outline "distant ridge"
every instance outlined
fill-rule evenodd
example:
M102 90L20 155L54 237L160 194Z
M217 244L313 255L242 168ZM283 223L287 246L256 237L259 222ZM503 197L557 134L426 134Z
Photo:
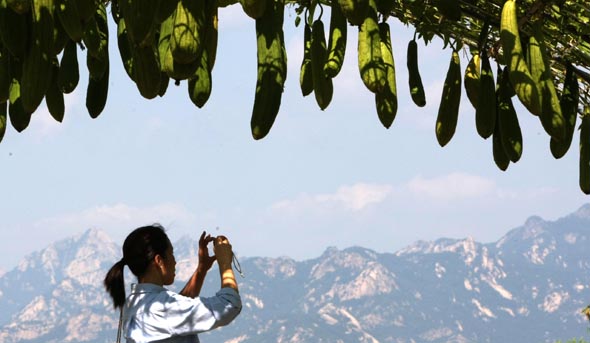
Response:
M585 205L576 211L554 221L545 221L539 216L532 216L521 226L513 229L496 242L482 244L470 238L458 239L441 238L434 241L420 241L392 253L380 253L358 246L345 249L328 248L317 258L299 261L288 258L240 257L246 279L238 279L244 303L242 314L231 326L202 335L202 342L226 342L237 343L270 342L552 342L586 336L588 324L580 312L590 301L590 258L587 247L590 240L590 205ZM118 318L102 287L102 279L108 268L120 257L121 249L104 231L93 229L54 243L22 259L18 266L0 276L0 343L113 342ZM197 240L185 237L174 244L177 261L177 289L191 274L196 264ZM219 284L218 277L213 270L207 280L203 294L211 295ZM127 274L127 282L134 281Z

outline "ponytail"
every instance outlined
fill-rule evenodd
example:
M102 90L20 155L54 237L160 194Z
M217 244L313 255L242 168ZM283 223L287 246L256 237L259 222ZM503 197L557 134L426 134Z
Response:
M124 273L124 269L125 263L122 258L120 261L114 264L108 272L104 280L104 285L107 291L110 295L112 299L115 308L122 308L125 302L126 294L125 296Z
M167 235L164 231L163 227L158 224L141 227L130 233L125 240L123 246L123 258L110 268L104 280L104 286L111 297L115 308L122 308L126 300L124 278L124 268L126 264L132 273L139 278L143 276L156 255L165 256L166 251L171 245Z

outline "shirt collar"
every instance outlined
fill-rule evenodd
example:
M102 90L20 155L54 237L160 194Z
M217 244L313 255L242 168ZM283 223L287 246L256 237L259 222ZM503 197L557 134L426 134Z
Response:
M161 292L167 290L163 287L155 284L147 283L133 283L131 286L131 293L133 294L148 293L156 293Z

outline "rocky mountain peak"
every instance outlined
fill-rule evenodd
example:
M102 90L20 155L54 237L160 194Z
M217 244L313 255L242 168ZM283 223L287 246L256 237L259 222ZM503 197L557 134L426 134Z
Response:
M189 251L191 252L198 251L198 238L195 238L188 235L183 235L176 241L173 244L175 251L175 252L184 251Z
M417 253L421 253L426 251L432 247L433 243L432 241L419 240L408 246L397 251L395 254L397 256L407 255Z
M330 248L324 252L311 269L310 273L314 279L321 279L328 275L335 275L340 272L353 273L355 274L363 270L366 265L377 258L377 254L371 250L358 247L353 247L342 250L339 250L335 248Z
M463 239L458 239L442 238L435 241L420 241L403 249L398 251L395 255L399 257L410 255L438 254L445 253L456 253L463 257L466 264L470 264L477 257L479 248L480 248L481 244L476 242L471 236Z
M532 239L543 233L545 231L547 222L543 220L540 216L531 216L526 220L524 225L519 233L521 237L521 239L525 240Z
M339 250L338 248L334 246L329 246L331 247L327 247L325 251L323 252L321 256L322 258L327 257L333 256L339 252Z
M278 258L256 258L252 260L255 266L265 275L270 278L281 278L285 279L293 277L297 272L297 262L291 258L285 257L280 257Z
M537 226L543 223L544 221L544 219L542 217L535 215L527 218L527 219L524 226L527 227L532 227Z
M540 236L547 232L547 229L550 223L546 221L539 216L532 216L527 219L523 225L510 231L496 242L496 248L506 247L507 244L511 244L522 245L523 242L529 242L536 240Z
M586 204L585 204L582 206L575 212L571 215L580 218L590 218L590 203Z
M104 231L97 229L90 229L80 234L54 243L42 250L26 256L18 265L17 270L22 273L27 273L33 275L44 275L45 281L54 284L60 279L66 276L76 279L79 283L84 284L99 282L100 283L104 275L100 275L96 272L105 266L114 264L120 257L121 251L112 240Z
M112 238L108 235L106 231L96 228L90 228L83 233L79 236L79 240L81 243L84 242L84 244L89 244L104 245L102 246L115 244Z

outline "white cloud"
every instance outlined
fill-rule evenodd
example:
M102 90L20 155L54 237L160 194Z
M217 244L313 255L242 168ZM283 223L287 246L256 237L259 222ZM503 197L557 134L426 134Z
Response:
M24 256L29 253L43 248L52 242L67 238L91 228L103 230L113 239L120 244L128 233L140 226L160 223L166 228L170 237L173 241L185 234L194 234L197 220L208 219L207 213L199 213L199 218L182 205L175 203L164 203L140 207L119 203L115 204L100 205L73 212L65 213L32 221L33 222L10 225L4 234L5 241L0 242L0 250L7 252L7 255L0 267L0 275L4 271L9 270ZM35 239L30 239L33 233Z
M302 212L329 215L335 211L345 211L353 213L365 210L373 206L387 203L399 209L399 205L411 212L423 207L423 201L427 200L431 202L429 209L446 208L453 202L460 202L472 199L478 199L487 203L505 202L516 203L531 199L549 199L561 191L556 188L535 188L516 190L509 190L501 188L491 179L485 177L464 172L455 172L448 174L435 176L427 178L420 175L414 177L407 181L396 184L359 183L352 185L344 185L330 193L302 193L292 198L280 200L271 205L271 210L299 216ZM473 206L478 207L477 201Z
M302 210L325 209L341 209L349 211L360 211L370 206L383 202L392 192L392 185L358 183L351 186L343 186L337 189L334 193L316 194L315 195L303 194L294 199L280 201L272 205L272 209L291 212L297 212Z
M146 207L135 207L121 203L113 205L101 205L86 209L79 212L69 213L39 220L32 225L38 228L53 228L59 230L68 230L72 229L76 231L82 230L88 228L99 228L107 230L126 228L128 231L140 225L146 225L156 223L160 223L165 226L181 226L188 225L194 221L194 215L189 212L184 206L171 203L162 204Z
M33 132L35 137L42 139L47 137L52 136L57 133L62 129L61 123L57 122L50 114L46 107L43 105L38 108L32 115L29 129Z
M355 211L360 210L370 205L379 203L386 199L386 197L392 192L392 187L388 185L368 184L361 183L351 186L346 186L340 187L336 193L320 196L319 199L326 202L333 202L342 203L346 207Z
M272 210L295 214L302 212L325 212L331 210L341 210L353 212L361 211L375 205L391 200L401 201L411 206L407 195L413 195L418 198L428 198L435 201L460 200L477 197L491 196L495 198L501 198L505 195L498 190L494 182L484 177L458 172L427 179L419 175L400 185L384 184L359 183L352 185L345 185L340 187L332 193L321 193L315 194L303 193L294 198L278 201L271 206ZM394 193L394 189L400 190Z
M407 186L410 192L418 196L422 196L439 200L453 200L477 197L488 195L494 191L495 187L495 183L491 180L480 176L472 175L465 173L458 172L428 179L421 176L417 176L408 182Z
M45 102L42 102L36 111L32 114L31 119L30 126L28 129L37 140L40 141L60 133L63 129L65 124L63 123L68 120L68 115L72 113L72 109L78 105L80 101L80 92L76 91L70 94L64 94L65 113L63 122L61 123L57 121L52 117L47 108Z

